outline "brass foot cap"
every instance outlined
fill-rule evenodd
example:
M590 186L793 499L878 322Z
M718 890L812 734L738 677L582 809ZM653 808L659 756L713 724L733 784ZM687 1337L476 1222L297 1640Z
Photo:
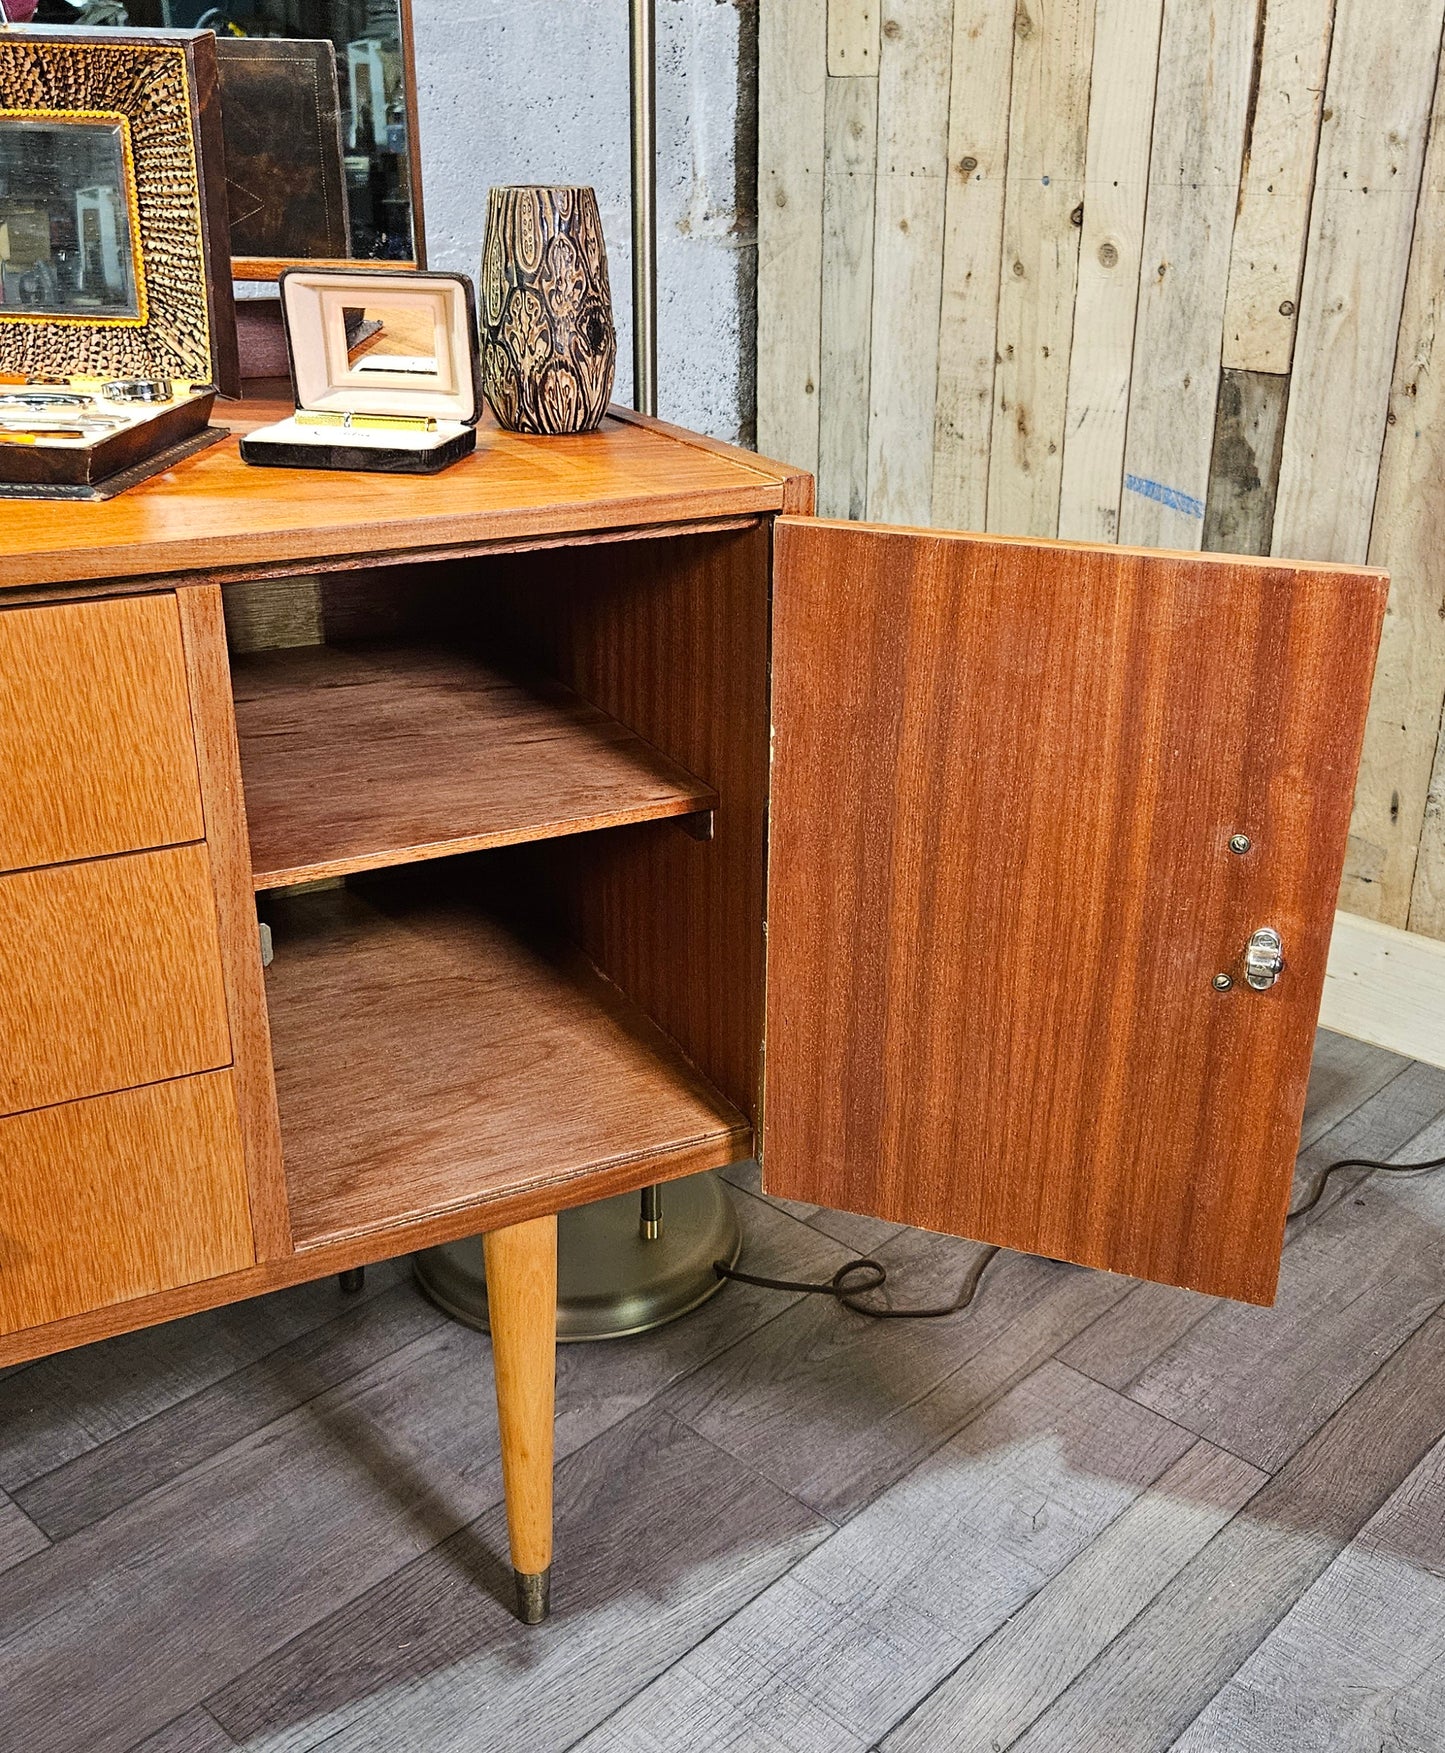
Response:
M550 1590L551 1566L538 1573L514 1572L518 1618L526 1625L540 1625L548 1617L550 1610Z

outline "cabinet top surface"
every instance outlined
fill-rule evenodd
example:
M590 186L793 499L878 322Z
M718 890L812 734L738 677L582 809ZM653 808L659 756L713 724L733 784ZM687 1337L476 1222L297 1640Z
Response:
M596 433L566 438L530 437L502 431L488 418L480 428L476 453L437 476L426 477L253 467L240 461L239 434L289 413L289 399L259 398L217 405L217 421L233 431L225 442L106 502L0 500L0 588L183 574L244 575L251 570L411 551L444 553L494 542L743 515L782 509L791 469L627 412L608 417Z

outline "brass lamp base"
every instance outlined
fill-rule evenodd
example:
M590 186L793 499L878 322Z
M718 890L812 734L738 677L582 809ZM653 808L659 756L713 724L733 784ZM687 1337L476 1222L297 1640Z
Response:
M741 1227L729 1190L714 1171L666 1183L659 1191L661 1211L654 1239L643 1239L642 1206L638 1193L620 1195L558 1214L558 1341L581 1341L614 1338L646 1331L689 1313L723 1287L712 1266L718 1260L734 1265L741 1249ZM412 1260L417 1281L429 1299L460 1322L485 1331L488 1325L486 1285L479 1238L469 1238L417 1253Z

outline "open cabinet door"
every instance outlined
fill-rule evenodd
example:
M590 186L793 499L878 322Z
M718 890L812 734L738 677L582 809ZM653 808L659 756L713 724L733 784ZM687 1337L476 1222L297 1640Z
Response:
M779 519L776 530L763 1171L768 1192L1258 1303L1272 1300L1386 586L1379 571ZM1271 984L1271 943L1277 932L1285 966Z

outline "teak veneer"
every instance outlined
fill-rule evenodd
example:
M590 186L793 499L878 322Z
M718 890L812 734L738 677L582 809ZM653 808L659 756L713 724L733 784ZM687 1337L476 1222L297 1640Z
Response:
M544 1612L550 1551L551 1347L558 1210L759 1152L769 1191L1255 1301L1270 1300L1386 581L1377 571L820 522L799 472L621 411L586 438L533 440L483 427L477 454L433 480L246 469L232 440L105 504L12 505L0 523L0 920L17 954L2 979L8 1053L0 1074L0 1365L458 1237L485 1231L512 1552L525 1616ZM1286 969L1253 987L1244 946L1262 925L1282 934ZM263 400L226 410L238 429L276 416ZM276 948L263 972L258 908Z
M654 1156L686 1151L693 1169L725 1166L750 1147L751 1129L649 1021L575 951L545 950L470 903L395 882L363 893L329 890L297 897L271 910L277 955L267 981L292 1226L298 1248L458 1212L457 1235L476 1229L475 1206L489 1197L564 1187Z
M232 666L255 887L265 889L578 832L712 811L717 794L615 720L558 685L519 680L463 652L383 644L352 648L325 646L252 655Z

